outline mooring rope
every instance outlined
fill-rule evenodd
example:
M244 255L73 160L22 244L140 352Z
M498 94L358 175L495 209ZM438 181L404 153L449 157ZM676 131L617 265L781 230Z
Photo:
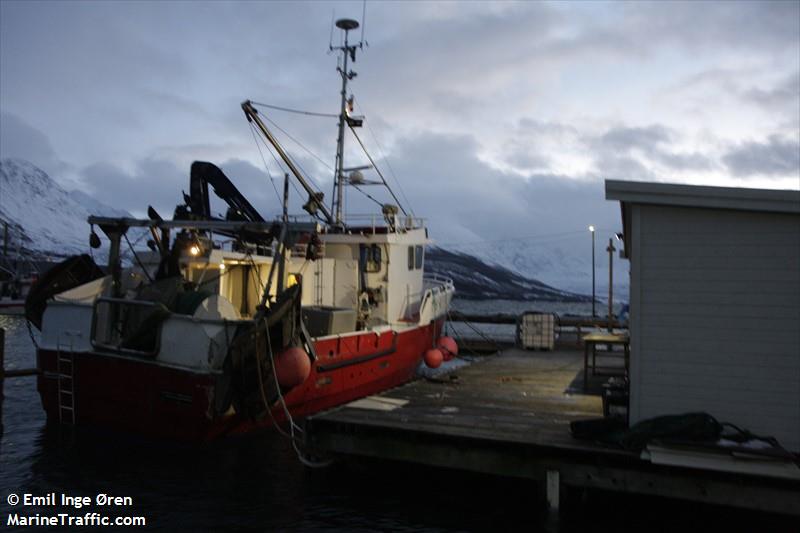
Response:
M290 439L299 461L306 466L313 468L323 468L331 465L334 461L315 461L307 457L297 444L299 440L294 431L303 433L303 429L296 424L286 404L280 389L280 385L278 381L271 342L271 338L266 318L262 318L268 347L268 353L274 381L280 404L289 424L289 435L282 429L273 416L271 408L264 392L263 385L260 378L261 370L260 355L258 355L257 366L262 397L268 413L273 423L278 430L280 434ZM256 351L260 354L258 347L256 344ZM258 335L256 331L256 339L258 339Z

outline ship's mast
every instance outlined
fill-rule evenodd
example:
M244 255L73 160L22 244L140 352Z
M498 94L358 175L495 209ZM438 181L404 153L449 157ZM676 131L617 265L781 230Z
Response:
M344 226L343 213L343 201L345 180L343 159L345 127L347 123L347 82L358 75L352 71L348 71L348 58L355 62L356 49L362 47L362 42L352 45L348 44L349 31L359 28L359 23L351 19L340 19L335 22L337 27L344 31L344 45L336 47L331 46L331 50L341 51L343 59L341 65L336 67L342 78L341 98L336 157L336 164L334 184L334 220L336 225Z

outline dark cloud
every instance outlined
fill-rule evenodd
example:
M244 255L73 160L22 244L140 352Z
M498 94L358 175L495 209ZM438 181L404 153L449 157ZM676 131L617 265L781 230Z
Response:
M164 218L171 218L175 205L182 202L181 190L188 190L188 169L180 169L169 161L157 159L147 159L138 162L131 172L122 169L111 163L102 162L91 165L82 171L81 175L89 189L89 193L102 203L115 208L127 210L135 216L143 216L146 212L148 205L152 205Z
M754 87L740 92L744 100L758 106L767 112L781 118L779 125L788 131L795 132L800 131L800 70L786 76L773 86L768 88Z
M636 158L625 155L610 153L599 154L595 159L594 164L595 172L607 179L611 179L633 181L653 181L657 180L657 175L640 161Z
M772 87L767 89L759 88L755 87L745 91L744 96L751 101L768 109L782 111L790 110L796 113L800 112L800 71L796 71L782 79L779 83Z
M696 152L684 153L660 151L655 154L655 159L662 164L672 169L679 170L708 170L714 168L715 164L709 156Z
M730 149L722 158L729 171L736 176L747 177L756 175L779 176L794 176L798 178L798 185L800 185L800 141L783 137L778 135L770 135L765 142L754 141L742 143Z
M695 99L690 95L705 92L706 96L695 105L702 111L711 102L718 101L723 97L731 97L739 105L743 104L755 106L775 119L778 126L787 125L794 131L800 129L800 71L796 70L775 79L774 68L760 69L748 67L738 68L711 68L694 74L672 85L670 91L684 98ZM768 77L766 81L754 82L753 79Z
M636 149L640 150L646 154L651 154L659 150L659 146L669 141L672 136L669 130L665 127L661 125L653 125L645 127L618 127L610 129L599 137L596 144L603 148L609 149L621 152L625 152Z
M674 151L670 145L679 139L678 133L660 124L655 124L644 127L621 126L612 128L596 138L588 138L587 143L598 153L598 170L606 175L610 172L618 175L624 172L630 172L629 177L621 179L656 179L655 175L644 166L637 158L664 166L673 170L705 170L713 168L714 164L709 156L696 152L685 153Z

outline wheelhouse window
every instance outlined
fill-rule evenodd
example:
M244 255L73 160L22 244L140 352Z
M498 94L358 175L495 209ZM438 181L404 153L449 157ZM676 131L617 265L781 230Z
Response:
M422 269L423 265L424 248L420 245L416 246L408 246L408 270Z
M373 273L380 272L381 268L382 256L382 252L380 246L373 244L367 249L366 272Z

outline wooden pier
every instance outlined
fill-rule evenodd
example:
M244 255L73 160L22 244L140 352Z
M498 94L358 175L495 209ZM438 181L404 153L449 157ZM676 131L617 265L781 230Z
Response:
M543 481L547 487L548 501L556 507L565 487L588 488L652 495L789 514L800 514L800 481L651 464L636 453L575 439L570 435L570 421L603 416L601 397L595 394L607 377L590 377L587 395L583 393L583 351L575 350L537 352L509 349L435 379L421 379L401 387L310 417L307 421L307 444L310 449L327 454L375 458ZM598 366L621 366L621 359L599 359Z

